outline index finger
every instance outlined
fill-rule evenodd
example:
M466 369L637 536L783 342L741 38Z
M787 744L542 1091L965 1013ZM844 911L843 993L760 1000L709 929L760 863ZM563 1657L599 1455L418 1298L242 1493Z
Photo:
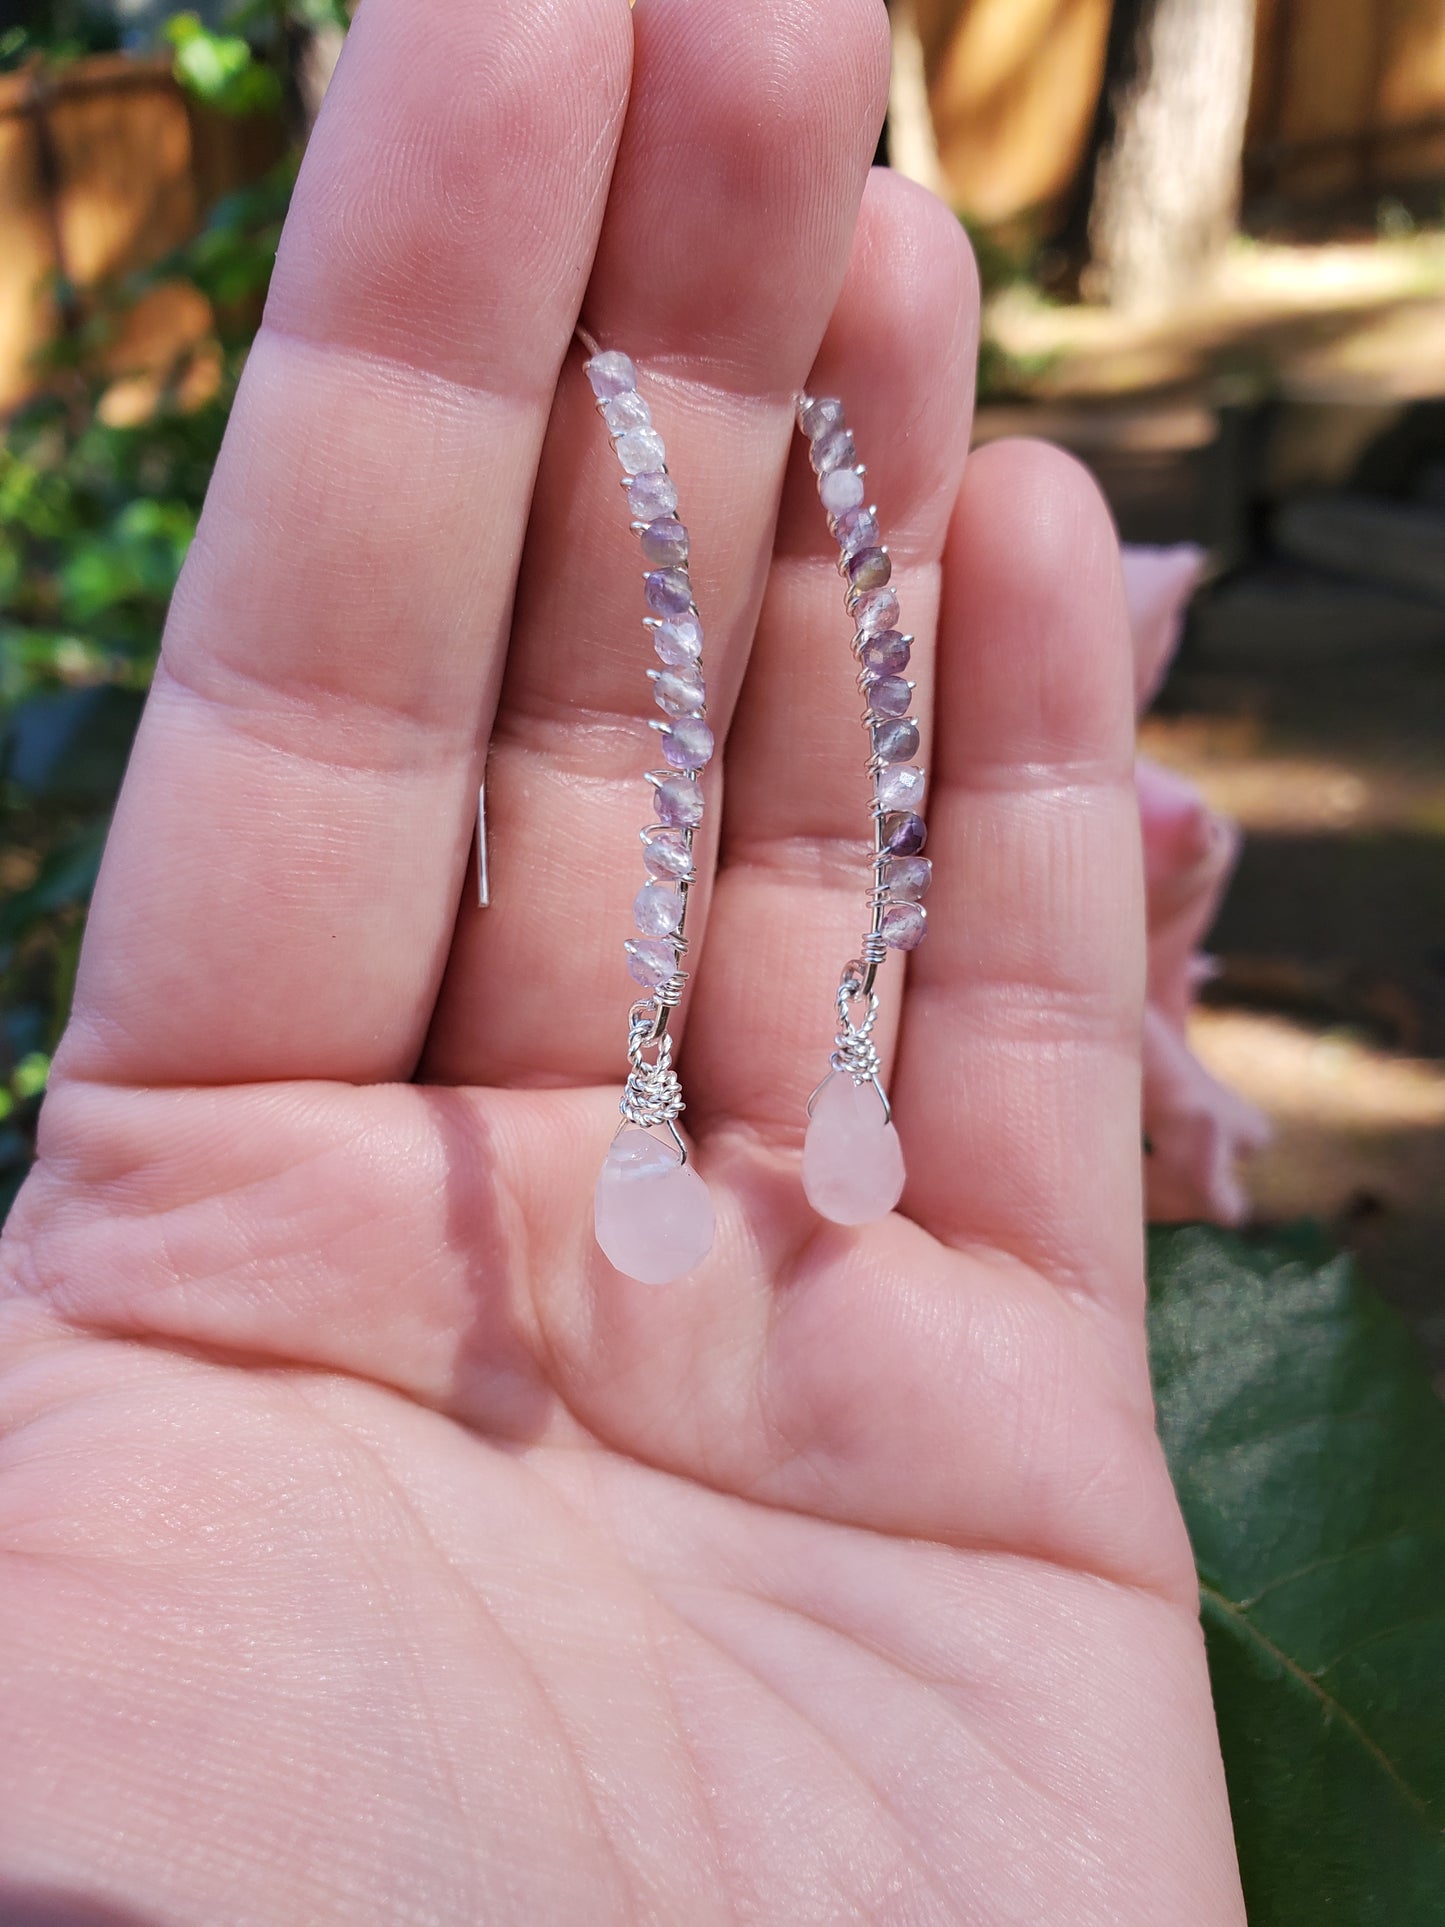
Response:
M73 1076L160 1084L317 1077L364 1081L409 1075L429 1020L466 867L479 747L490 726L530 491L556 381L590 269L626 100L632 43L627 0L367 1L355 23L302 171L268 306L180 587L95 898L62 1070Z

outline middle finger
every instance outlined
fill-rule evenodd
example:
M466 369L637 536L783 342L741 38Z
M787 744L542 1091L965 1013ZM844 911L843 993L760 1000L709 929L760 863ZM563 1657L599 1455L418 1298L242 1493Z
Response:
M791 429L791 396L806 374L837 294L883 108L887 76L887 22L879 0L788 0L649 0L636 8L633 92L584 316L600 342L633 355L665 445L692 541L691 574L704 628L709 720L721 746L757 619ZM641 562L606 434L576 356L564 371L542 460L517 594L511 649L487 770L492 907L463 906L423 1068L430 1079L474 1084L596 1082L620 1073L631 986L622 945L643 871L637 833L651 813L641 773L659 762L646 669L656 663L642 626ZM702 778L707 812L696 856L704 886L721 809L720 754ZM705 887L688 913L692 959L705 924Z

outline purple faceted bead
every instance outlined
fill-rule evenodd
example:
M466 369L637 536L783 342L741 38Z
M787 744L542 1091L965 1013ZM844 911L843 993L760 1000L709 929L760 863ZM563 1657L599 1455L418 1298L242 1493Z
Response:
M855 470L840 468L830 471L822 476L819 483L819 495L825 510L834 517L863 504L866 492L864 480Z
M896 812L884 816L882 820L882 847L889 856L910 856L919 853L925 845L927 834L926 825L921 817L911 812Z
M899 619L900 609L897 596L889 588L876 588L862 592L853 599L852 614L859 635L874 635L893 628Z
M884 630L863 642L858 651L860 663L865 671L884 675L898 674L909 665L911 652L910 642L900 631Z
M654 697L659 707L670 716L679 717L692 714L704 708L706 697L705 686L701 673L695 665L688 665L675 670L666 670L656 675L653 681Z
M703 638L701 624L695 616L685 615L662 622L652 632L656 652L664 664L673 667L695 662L701 653Z
M651 428L634 428L619 436L614 445L616 453L625 473L629 475L661 469L665 464L665 450L660 436Z
M876 780L875 798L884 811L913 810L921 805L926 787L926 774L920 766L909 763L895 764L880 772Z
M648 606L654 614L664 617L674 617L690 614L693 606L690 580L685 570L674 568L664 568L647 573L644 583L644 593Z
M675 485L666 473L659 470L634 474L628 482L627 495L629 509L635 519L648 522L673 514L678 506L678 493Z
M834 519L834 533L845 558L850 558L863 549L877 545L880 533L877 518L871 509L861 507L846 510Z
M684 832L677 828L667 828L648 836L644 846L644 862L649 872L656 876L673 879L690 878L693 868L692 858Z
M930 859L917 856L901 856L890 859L884 867L884 887L890 896L898 901L918 901L927 893L931 880L932 863Z
M645 937L663 937L673 935L678 929L683 915L683 899L681 893L675 886L658 882L647 882L638 892L634 902L634 920L637 928Z
M913 692L909 683L899 676L884 674L867 682L864 691L865 699L875 715L892 718L907 716L912 706Z
M917 752L920 742L920 734L916 724L908 720L892 719L873 725L872 740L874 755L887 764L906 762Z
M656 989L674 975L677 967L677 956L674 948L669 942L648 939L638 940L627 940L625 945L630 973L635 981L644 988Z
M654 791L654 806L659 820L665 824L682 828L696 828L701 821L704 811L704 796L700 786L685 776L679 775L666 778Z
M820 477L838 468L850 468L858 461L854 439L850 431L840 424L831 428L813 442L810 455L813 468Z
M586 365L586 374L595 396L604 401L636 387L637 373L635 365L629 357L619 351L604 351L591 358Z
M840 399L831 396L806 400L798 412L798 423L801 430L811 441L844 422L844 406Z
M614 436L620 436L631 430L652 428L652 420L649 407L645 399L634 391L625 391L603 403L602 412L608 427Z
M679 717L664 733L662 738L664 754L668 762L675 768L694 770L703 768L712 757L714 746L713 732L704 720L693 716Z
M641 545L645 559L655 568L680 566L687 561L689 550L688 532L681 522L673 518L661 518L651 523L641 533Z
M922 940L926 930L927 913L921 905L913 902L899 902L890 905L884 910L880 928L885 943L891 948L905 950L915 949Z
M850 585L857 590L866 590L883 586L890 581L892 570L891 558L882 547L871 547L863 549L851 556L847 564L847 574Z

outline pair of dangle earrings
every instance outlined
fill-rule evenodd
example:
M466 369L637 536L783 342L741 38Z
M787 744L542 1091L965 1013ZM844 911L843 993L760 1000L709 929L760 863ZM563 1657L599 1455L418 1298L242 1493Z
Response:
M675 1124L684 1105L667 1025L687 982L686 910L695 873L692 847L706 807L702 778L716 747L706 716L702 629L688 571L689 539L660 439L631 359L582 337L590 355L585 371L612 440L644 562L645 621L660 666L648 670L661 717L653 722L665 767L648 771L655 817L641 832L646 875L633 906L638 934L624 945L631 975L645 994L630 1008L622 1118L599 1175L595 1200L595 1235L616 1270L644 1284L672 1283L702 1262L714 1239L714 1207ZM924 936L931 864L922 854L927 832L919 811L925 786L908 668L912 638L901 632L889 561L841 400L800 395L796 409L839 558L869 747L873 851L867 927L857 956L843 966L836 997L837 1027L827 1073L811 1097L802 1173L805 1192L819 1215L841 1225L863 1224L888 1215L905 1184L902 1151L882 1083L874 1032L879 1006L874 983L890 949L912 950Z

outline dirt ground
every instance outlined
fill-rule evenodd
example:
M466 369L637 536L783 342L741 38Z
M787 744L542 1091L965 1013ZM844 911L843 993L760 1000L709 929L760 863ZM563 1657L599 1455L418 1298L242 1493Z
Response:
M1145 751L1197 780L1213 805L1239 819L1247 834L1239 870L1210 942L1221 967L1194 1025L1196 1048L1211 1068L1265 1109L1275 1123L1276 1140L1252 1168L1252 1187L1261 1220L1321 1217L1360 1255L1371 1280L1407 1314L1445 1377L1445 754L1445 656L1224 671L1191 666L1187 653L1142 733Z

